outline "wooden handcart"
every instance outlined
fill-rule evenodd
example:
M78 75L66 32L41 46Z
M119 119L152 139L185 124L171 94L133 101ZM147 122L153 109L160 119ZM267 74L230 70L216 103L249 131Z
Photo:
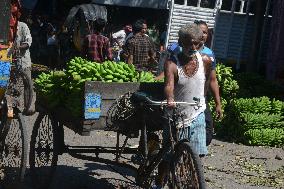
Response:
M131 148L126 146L127 140L130 138L134 138L139 136L139 131L137 126L133 126L134 130L128 129L127 132L114 129L116 127L108 127L107 120L107 116L108 112L117 99L123 95L139 91L145 92L156 99L163 100L163 83L115 83L93 82L87 81L85 84L82 106L83 108L82 117L73 117L69 111L64 107L49 108L48 104L43 99L39 98L37 101L37 110L39 113L34 126L31 139L30 156L30 164L32 177L39 189L40 188L47 188L49 184L56 167L59 155L67 153L76 158L110 164L116 164L134 168L133 166L120 163L120 159L123 154L133 154L137 153L138 148ZM79 134L83 136L89 136L91 131L96 130L112 130L117 132L117 140L113 147L95 146L71 146L64 143L64 130L63 126L67 127ZM113 154L115 155L115 159L105 159L98 156L102 153ZM127 136L122 144L120 138L122 134Z

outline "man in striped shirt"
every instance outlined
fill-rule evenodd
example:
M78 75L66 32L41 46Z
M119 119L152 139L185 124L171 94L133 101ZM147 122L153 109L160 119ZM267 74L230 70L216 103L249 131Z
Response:
M95 21L94 28L94 33L87 35L84 41L82 51L82 56L92 61L99 62L103 62L106 60L112 60L113 57L109 39L106 37L102 35L102 33L105 27L106 23L105 19L99 18Z
M125 61L129 64L133 64L139 69L146 69L146 70L150 69L151 65L151 64L155 62L155 55L154 46L150 39L146 34L147 30L147 25L145 21L141 19L136 21L133 25L133 36L132 36L128 39L127 40L124 49L125 53L127 56L127 61Z

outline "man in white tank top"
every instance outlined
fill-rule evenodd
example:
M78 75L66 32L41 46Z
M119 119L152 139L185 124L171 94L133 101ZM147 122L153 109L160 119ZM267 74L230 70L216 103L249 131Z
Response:
M199 26L195 24L190 24L182 27L179 32L179 43L182 47L182 52L177 55L177 62L173 59L167 60L165 67L165 93L167 100L169 106L175 106L175 101L192 102L194 97L200 98L201 107L197 110L190 106L182 106L182 110L190 121L189 120L188 134L187 136L197 154L202 155L206 155L207 153L206 141L205 120L204 112L206 108L205 97L205 86L206 82L209 78L212 61L207 55L202 55L197 51L202 40L203 33Z
M199 156L203 156L208 153L206 145L206 129L205 116L204 112L206 108L205 97L206 82L210 77L212 60L206 55L202 55L197 51L199 48L203 38L203 33L199 26L195 24L190 24L182 27L179 31L179 43L183 50L175 57L170 58L166 63L164 68L165 78L165 86L164 90L167 101L169 107L174 107L176 106L175 102L193 102L193 98L196 97L200 99L201 107L196 109L191 106L182 106L182 111L185 113L187 122L186 121L187 131L180 138L184 138L189 140L193 149ZM165 175L167 171L169 164L162 162L159 166L159 171L155 186L151 188L159 189L162 188Z

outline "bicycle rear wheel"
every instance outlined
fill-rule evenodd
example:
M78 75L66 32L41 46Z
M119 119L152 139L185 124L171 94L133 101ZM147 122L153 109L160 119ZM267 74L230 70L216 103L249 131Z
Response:
M180 189L204 189L206 188L203 170L201 163L200 158L197 154L192 148L189 142L180 142L182 143L178 143L175 147L175 153L173 159L173 164L169 177L169 188Z
M33 97L33 87L31 79L28 75L27 73L20 69L21 70L16 70L13 72L12 73L11 78L12 78L9 85L9 92L19 103L19 107L20 111L24 113L24 114L27 113L31 106Z
M26 167L27 159L28 148L27 139L27 135L26 126L21 113L15 113L13 120L2 120L2 127L0 141L0 172L2 169L2 183L4 186L14 186L18 184L24 180L25 171Z

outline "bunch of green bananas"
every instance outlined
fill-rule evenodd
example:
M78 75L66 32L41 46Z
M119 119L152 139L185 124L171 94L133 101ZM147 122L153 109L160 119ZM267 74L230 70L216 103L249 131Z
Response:
M44 96L44 98L48 101L48 105L53 108L59 105L63 105L70 110L73 115L78 116L82 115L83 88L85 81L92 81L115 82L155 82L154 76L151 72L147 72L143 71L139 72L136 69L134 65L130 64L130 65L123 62L118 62L106 61L102 63L91 62L80 57L75 57L67 63L66 71L52 71L45 73L40 74L35 80L35 85L36 89L40 96Z
M280 114L259 113L240 113L240 119L243 124L241 125L243 128L243 130L256 129L275 128L284 126L284 117Z
M215 120L217 134L221 137L251 145L267 145L272 146L284 144L284 139L283 135L284 129L284 102L270 98L266 96L260 96L260 94L270 94L270 91L262 92L272 87L267 87L267 89L257 87L264 84L263 79L261 81L259 76L251 75L248 80L247 74L238 74L234 77L232 68L221 64L217 64L216 69L216 74L221 93L222 107L224 113L224 117L221 121ZM214 100L210 98L209 104L214 115ZM243 89L239 89L239 82ZM245 98L236 98L236 97L244 96ZM259 94L255 97L251 94ZM252 98L247 98L248 97L254 97Z
M117 82L154 82L154 75L150 72L145 72L143 71L139 73L135 68L134 64L127 64L123 62L118 62L106 61L102 63L91 62L80 57L76 57L70 61L67 65L67 73L72 79L80 82L91 81Z
M154 75L150 72L141 71L139 74L138 78L137 76L138 82L154 82L157 80L154 80Z
M65 84L68 80L66 75L65 72L61 71L52 71L48 73L43 73L38 76L35 80L35 87L38 94L43 97L49 102L49 105L52 109L52 107L56 107L60 102L64 100L65 92L65 90L62 90Z
M246 141L247 144L252 145L274 146L283 146L284 142L284 129L282 128L269 128L265 129L251 129L245 132L244 134Z
M271 102L269 98L267 97L262 97L258 98L246 98L234 99L232 102L232 108L238 112L247 113L247 112L254 113L260 113L271 112Z
M228 67L220 63L216 65L216 75L220 89L222 97L227 99L228 100L236 96L239 89L239 86L236 80L233 79L233 75L232 68L230 67Z
M276 130L283 132L284 126L284 115L283 102L273 99L272 100L267 97L262 97L258 98L253 98L243 99L245 98L235 99L231 100L226 110L226 116L222 122L223 126L219 128L221 133L226 137L226 135L230 135L238 141L246 144L257 145L276 145L276 140L278 145L280 144L278 135L274 136ZM262 141L260 133L265 135ZM284 143L284 141L282 141L282 146Z
M271 113L280 114L284 115L284 102L281 102L283 101L273 99L271 102Z
M79 81L75 80L70 80L69 76L63 71L52 71L48 73L43 73L38 76L35 80L35 85L37 92L39 96L44 98L47 102L45 102L50 109L55 108L60 105L60 106L64 106L71 111L72 115L79 117L82 115L82 111L83 83Z
M252 98L241 98L232 100L232 108L238 111L238 112L247 113L245 112L256 113L273 113L280 114L284 115L284 102L283 102L279 100L271 99L265 96L263 97L256 98L258 97Z

